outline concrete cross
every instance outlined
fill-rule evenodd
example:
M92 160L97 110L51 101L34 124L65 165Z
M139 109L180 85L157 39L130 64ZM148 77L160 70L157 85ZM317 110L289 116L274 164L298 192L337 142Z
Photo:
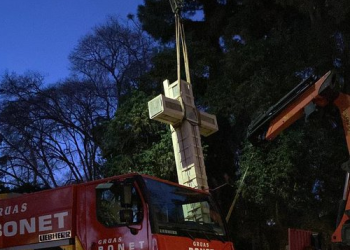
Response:
M181 88L177 80L170 85L168 80L163 81L165 96L160 95L148 102L149 114L151 119L163 122L169 124L171 129L176 166L179 183L190 187L208 191L208 185L201 142L200 134L207 136L217 131L218 127L216 117L205 112L200 111L195 107L194 98L191 85L185 81L181 80Z

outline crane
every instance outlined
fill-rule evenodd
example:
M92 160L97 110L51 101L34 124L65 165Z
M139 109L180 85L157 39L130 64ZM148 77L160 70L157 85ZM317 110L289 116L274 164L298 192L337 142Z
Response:
M304 80L278 102L252 122L249 127L247 136L250 141L255 144L265 141L270 141L277 137L282 131L286 129L296 121L304 116L308 116L314 112L319 107L324 107L327 105L335 105L338 109L342 120L348 151L350 156L350 93L340 87L334 72L330 71L318 79L314 74ZM350 189L349 185L350 171L350 167L349 160L341 166L346 172L345 184L337 222L337 226L332 236L332 242L347 246L350 246Z

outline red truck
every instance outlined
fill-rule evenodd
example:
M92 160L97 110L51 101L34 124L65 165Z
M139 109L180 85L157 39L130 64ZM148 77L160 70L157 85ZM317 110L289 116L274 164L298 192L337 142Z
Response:
M225 223L210 194L204 191L190 188L149 176L136 174L128 174L81 184L77 184L28 194L0 196L0 249L15 250L33 249L98 250L166 250L234 250L233 244L230 242ZM205 219L196 217L195 209L199 206L205 207L210 217Z

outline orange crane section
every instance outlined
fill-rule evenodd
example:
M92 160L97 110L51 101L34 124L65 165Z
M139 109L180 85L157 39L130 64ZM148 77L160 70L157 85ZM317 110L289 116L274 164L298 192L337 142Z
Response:
M335 105L339 110L343 125L348 151L350 156L350 96L346 91L342 90L336 85L335 75L330 71L317 80L313 75L306 79L299 84L276 104L268 109L265 113L261 115L255 120L251 124L248 128L248 139L254 144L264 141L270 141L277 137L280 133L299 119L304 116L308 117L318 107L323 107L329 104ZM346 172L345 184L338 216L337 226L332 236L332 242L345 246L350 247L350 187L349 183L350 177L350 159L341 166Z
M338 108L340 112L343 124L347 145L347 147L350 155L350 96L347 94L343 93L339 93L339 94L338 98L334 101L334 103Z
M307 118L317 107L323 107L330 103L334 102L340 95L340 93L334 90L335 84L335 75L330 71L317 80L312 76L304 80L285 96L252 122L248 128L248 138L252 143L256 143L267 140L272 140L296 121L305 115ZM341 103L345 103L342 99Z
M328 100L319 94L321 87L328 83L329 78L332 72L328 72L313 85L308 88L298 97L292 102L275 117L271 122L268 130L266 134L266 140L272 140L280 133L287 128L297 120L305 115L304 109L309 105L313 105L312 102L313 102L318 106L324 106L328 104Z

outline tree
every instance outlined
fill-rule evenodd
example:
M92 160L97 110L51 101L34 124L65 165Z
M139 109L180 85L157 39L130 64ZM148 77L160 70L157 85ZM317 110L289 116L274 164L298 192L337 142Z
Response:
M31 74L20 76L13 74L8 74L3 77L1 84L2 94L0 116L0 132L2 136L2 141L0 150L3 160L0 170L4 175L3 179L7 184L19 186L28 183L39 186L52 187L61 185L66 181L83 181L96 179L101 177L103 160L100 156L100 150L97 143L97 137L98 127L110 119L116 109L116 98L115 89L110 85L96 85L89 82L82 82L68 81L49 87L43 87L41 75Z
M98 142L102 150L102 155L106 159L104 175L108 176L120 173L135 171L157 175L163 177L173 177L174 172L170 167L173 162L170 137L163 131L164 127L149 121L147 103L154 96L153 92L159 81L151 77L154 65L151 60L156 54L153 41L141 28L131 15L128 23L122 23L115 18L109 18L105 24L97 26L91 33L82 38L70 56L73 71L81 74L94 82L110 82L115 84L116 88L118 108L112 121L104 124L105 131L100 130ZM156 143L160 138L162 143Z
M259 232L254 231L256 236L236 230L234 237L239 243L236 247L246 249L278 249L284 242L276 242L276 237L270 237L273 233L281 235L280 239L286 239L283 227L295 225L296 221L308 228L310 220L321 229L322 225L314 219L300 216L312 211L313 206L321 207L328 216L333 214L335 201L340 189L339 178L339 161L345 161L346 156L345 147L327 147L323 143L336 145L335 138L341 138L343 132L341 126L331 129L314 125L324 123L319 119L313 126L299 125L294 133L288 134L263 150L249 148L245 142L246 130L251 121L270 106L275 103L305 77L310 74L322 75L334 67L340 74L340 79L346 89L349 87L349 24L350 13L349 3L345 1L277 1L256 0L234 1L201 0L195 1L185 0L182 13L192 69L194 92L200 94L198 104L219 116L219 133L206 141L211 144L207 152L207 169L220 184L224 173L230 173L233 180L249 164L252 168L247 188L235 211L238 213L231 225L240 229L245 225L258 226ZM144 29L161 42L173 41L173 18L170 7L165 1L145 0L145 4L139 8L138 14ZM279 208L279 223L267 225L267 221L276 215L276 203ZM191 15L197 11L202 11L203 19L198 21L192 20ZM323 201L315 199L315 193L311 192L314 185L318 187ZM161 76L163 68L157 67L152 71ZM298 138L303 142L301 146L294 140ZM240 161L235 161L237 152L241 152L239 155ZM261 195L260 204L254 201ZM293 200L294 205L290 207L288 200ZM288 184L281 189L281 182ZM297 183L297 191L294 187L291 183ZM316 140L323 147L315 145ZM170 71L166 68L164 76ZM307 126L308 132L302 132ZM286 220L288 211L291 215ZM312 148L318 148L309 153ZM264 213L260 213L263 206ZM219 199L224 200L219 194Z
M48 187L61 185L64 179L71 181L86 181L117 173L115 164L119 164L120 172L125 172L132 165L126 165L110 156L110 151L114 151L126 144L140 145L137 150L138 158L137 163L144 162L147 166L149 172L153 171L149 161L155 161L147 151L152 140L141 143L138 137L119 136L121 131L111 131L114 123L127 122L138 131L139 125L128 121L128 113L133 105L127 100L135 93L141 93L142 88L151 94L154 81L143 75L150 70L152 65L150 59L153 54L153 40L145 34L131 16L129 23L121 23L118 19L110 17L105 23L94 28L92 32L82 38L70 56L73 77L55 85L43 87L42 78L39 74L31 74L22 76L8 74L3 77L2 86L1 131L3 137L1 154L2 170L8 184L19 185L26 183L32 183ZM143 96L142 112L143 118L148 120L146 103L148 99ZM130 154L130 150L119 150L119 158L126 159ZM148 133L150 138L156 137L160 139L161 134L156 129ZM117 133L117 144L110 141L108 136ZM117 109L124 101L127 106L116 113ZM159 168L158 173L163 176L172 171L163 171ZM142 106L138 101L138 109ZM114 122L109 124L113 116ZM106 137L106 130L110 131Z
M71 70L80 74L93 82L97 82L110 81L114 83L117 91L117 99L120 105L122 97L128 93L138 85L138 79L151 68L150 59L152 55L153 43L151 39L138 27L136 21L132 27L129 23L122 24L117 18L110 17L106 23L95 27L92 32L83 37L70 55L69 58L72 65Z
M264 237L274 237L268 234L273 230L274 234L286 232L288 227L306 229L321 232L329 239L334 229L338 208L338 203L342 195L343 176L345 172L340 169L340 165L347 159L347 152L343 132L336 128L332 128L330 123L325 122L325 117L315 117L307 123L300 121L282 134L272 142L256 148L247 143L241 161L242 170L249 168L243 196L246 201L254 208L252 216L260 211L264 211L264 215L256 219L261 221L262 230ZM266 249L279 249L272 246ZM240 215L242 211L237 211Z
M107 159L106 175L129 172L137 172L154 175L162 178L176 180L176 171L172 146L170 130L158 122L150 120L148 114L147 101L153 99L141 91L133 91L128 97L127 101L117 111L113 120L109 124L103 139L102 149L104 157Z

